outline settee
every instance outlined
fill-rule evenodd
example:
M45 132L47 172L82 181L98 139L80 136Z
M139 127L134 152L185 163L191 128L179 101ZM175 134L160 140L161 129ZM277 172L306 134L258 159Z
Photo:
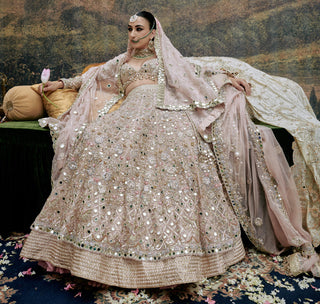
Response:
M0 124L0 191L1 195L0 224L0 235L4 236L13 232L21 232L28 233L30 226L42 207L51 191L51 166L54 153L49 129L39 127L38 119L47 116L57 117L69 108L77 95L76 91L67 89L59 90L48 96L53 103L49 103L38 94L38 85L29 86L18 86L9 90L5 96L7 121ZM284 152L289 164L293 165L292 154L292 147L293 137L284 129L271 127ZM88 68L97 64L86 66L84 73Z
M8 235L12 232L19 232L28 233L30 226L42 207L51 190L51 165L54 152L53 153L52 142L49 129L39 127L38 121L33 121L10 121L0 124L0 191L1 195L0 226L0 235L4 236ZM284 151L290 165L292 162L292 151L291 146L293 139L291 135L284 129L274 128L273 131Z

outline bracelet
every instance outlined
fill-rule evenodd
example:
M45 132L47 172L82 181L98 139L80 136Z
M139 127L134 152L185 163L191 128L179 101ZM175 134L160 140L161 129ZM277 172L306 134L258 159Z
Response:
M64 82L62 80L58 80L58 82L61 82L63 86L61 89L65 88L64 87Z
M238 72L234 72L234 73L224 69L222 69L223 73L227 75L228 77L232 78L236 78L237 77L239 73Z

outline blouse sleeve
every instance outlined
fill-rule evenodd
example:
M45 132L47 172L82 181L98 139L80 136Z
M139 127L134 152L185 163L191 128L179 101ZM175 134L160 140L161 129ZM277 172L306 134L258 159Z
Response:
M65 90L66 89L70 89L79 90L82 84L82 76L75 76L77 77L69 78L61 78L60 80L63 82Z
M97 76L97 81L107 81L108 85L106 90L113 91L120 89L118 88L117 77L114 76L117 74L118 63L119 65L120 60L123 56L123 54L122 54L110 60L104 64L102 64L99 66L94 66L90 68L93 69L98 69L99 71L98 75ZM86 81L86 75L90 69L84 73L78 76L77 76L70 78L64 78L58 79L63 82L65 90L66 89L70 89L79 90Z

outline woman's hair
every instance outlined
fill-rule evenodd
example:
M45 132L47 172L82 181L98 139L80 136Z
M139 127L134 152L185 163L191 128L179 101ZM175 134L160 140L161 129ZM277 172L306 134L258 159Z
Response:
M148 20L149 21L150 29L150 30L152 29L156 29L156 21L154 16L150 12L144 11L142 11L136 14L136 15L144 18Z

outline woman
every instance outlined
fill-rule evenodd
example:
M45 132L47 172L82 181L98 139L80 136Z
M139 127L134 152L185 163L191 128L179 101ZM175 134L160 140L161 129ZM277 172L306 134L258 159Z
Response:
M129 288L157 287L198 281L222 273L231 265L243 259L245 253L241 238L240 223L252 242L261 250L277 254L290 247L296 247L300 252L291 257L292 272L311 271L316 275L318 270L318 257L313 250L311 235L303 229L298 194L287 163L270 129L254 125L247 111L246 94L250 94L250 86L243 80L235 79L228 72L208 70L205 65L200 69L189 63L172 45L164 33L159 22L148 12L141 12L131 17L128 27L128 51L99 67L92 68L82 76L48 83L44 90L49 91L64 87L80 89L76 103L58 120L48 118L41 121L42 125L49 125L53 136L55 151L52 176L53 189L43 209L32 226L32 231L23 248L21 256L38 260L50 270L70 273L95 282Z

